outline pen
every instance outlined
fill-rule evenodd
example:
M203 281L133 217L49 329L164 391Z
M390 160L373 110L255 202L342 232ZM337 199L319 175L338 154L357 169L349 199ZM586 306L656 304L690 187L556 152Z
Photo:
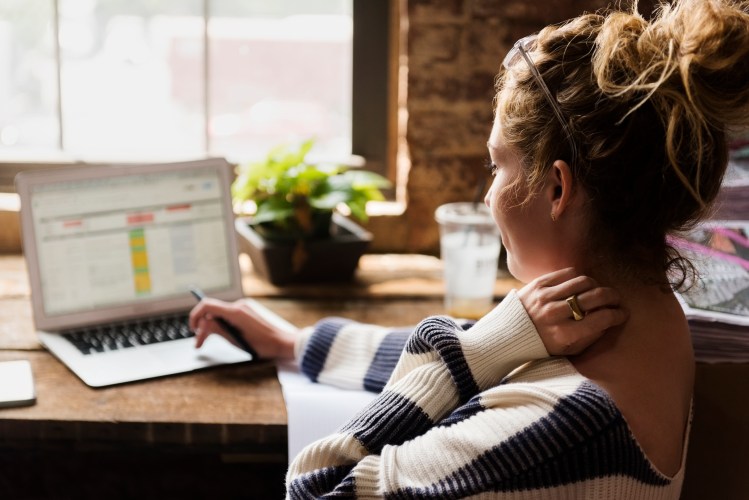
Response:
M244 351L251 355L253 360L260 359L255 351L235 327L231 325L221 318L217 317L213 317L214 321L226 331L237 343ZM199 301L203 300L205 298L205 294L198 287L190 287L190 291L195 298Z

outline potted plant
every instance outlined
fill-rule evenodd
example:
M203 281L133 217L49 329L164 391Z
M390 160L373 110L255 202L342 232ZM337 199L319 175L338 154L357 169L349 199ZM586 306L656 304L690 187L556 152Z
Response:
M292 282L339 281L352 278L359 260L371 241L371 234L339 213L339 207L346 206L351 215L361 221L367 221L366 206L367 201L384 199L380 189L390 186L388 180L374 173L334 164L308 162L307 156L313 145L313 140L306 140L297 149L284 145L273 148L264 160L237 166L237 177L232 186L232 195L235 206L240 206L250 199L257 206L253 215L236 219L236 229L240 237L240 248L249 255L257 272L274 284L281 285Z

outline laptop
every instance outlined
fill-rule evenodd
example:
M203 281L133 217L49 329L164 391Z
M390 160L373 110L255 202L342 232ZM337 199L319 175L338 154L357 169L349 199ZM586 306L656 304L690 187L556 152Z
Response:
M189 287L199 287L209 296L231 301L243 297L230 195L230 166L223 158L167 164L58 168L34 172L21 172L15 179L21 202L21 220L24 249L29 274L34 321L40 342L89 386L98 387L191 371L211 366L249 361L252 357L218 335L211 335L199 350L194 347L194 335L187 326L187 313L196 304Z

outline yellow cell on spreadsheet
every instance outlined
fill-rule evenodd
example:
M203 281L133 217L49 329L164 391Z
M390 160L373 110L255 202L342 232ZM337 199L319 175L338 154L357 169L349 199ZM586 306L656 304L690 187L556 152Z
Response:
M138 270L139 269L143 269L148 267L148 254L144 251L139 251L137 252L133 252L131 255L132 264L134 269Z
M136 293L143 293L150 292L151 288L150 275L146 272L144 273L136 273L134 276Z
M133 248L144 248L145 246L145 236L143 235L135 235L131 234L130 237L130 247Z

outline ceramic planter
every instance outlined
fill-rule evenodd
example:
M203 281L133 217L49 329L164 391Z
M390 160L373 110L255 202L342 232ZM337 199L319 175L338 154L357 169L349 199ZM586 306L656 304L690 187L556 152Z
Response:
M268 240L256 232L250 224L252 218L238 218L235 222L235 229L238 234L240 251L249 254L256 272L273 284L279 286L294 283L326 282L345 281L352 279L360 258L370 244L372 237L370 233L348 219L335 213L332 220L332 237L302 241L280 242Z

